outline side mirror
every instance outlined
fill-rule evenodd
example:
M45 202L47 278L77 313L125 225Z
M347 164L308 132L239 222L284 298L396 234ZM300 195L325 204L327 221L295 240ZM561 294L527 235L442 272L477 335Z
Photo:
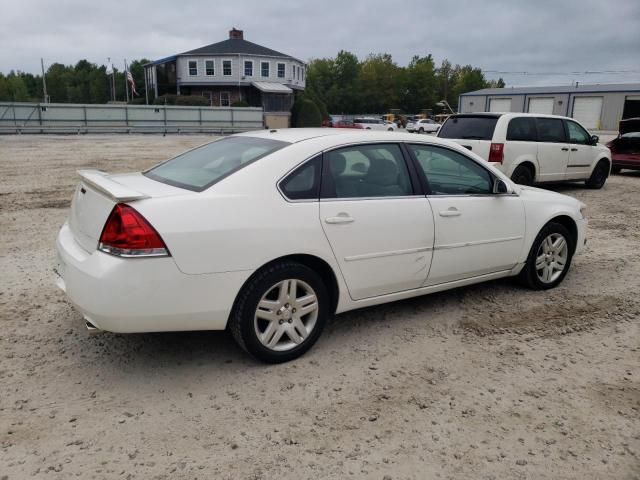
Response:
M498 178L496 178L495 180L494 178L493 188L492 190L493 194L507 194L508 192L508 188L506 183L502 180Z
M599 136L595 135L592 135L591 137L592 145L597 145L599 141Z

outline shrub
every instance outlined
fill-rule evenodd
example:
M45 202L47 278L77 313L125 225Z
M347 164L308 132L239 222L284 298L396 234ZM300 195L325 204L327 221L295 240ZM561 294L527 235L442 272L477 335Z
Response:
M244 100L238 100L240 101L236 101L231 104L232 107L249 107L250 105Z
M190 106L210 106L210 102L209 98L203 96L193 95L180 95L182 96L177 96L175 101L175 105Z
M146 104L146 98L142 97L136 97L138 98L134 98L129 101L128 104L133 105L142 105Z
M175 105L176 101L177 95L173 94L165 94L156 98L153 103L155 105Z
M305 127L320 127L322 123L322 115L317 105L311 99L301 96L296 99L292 109L292 123L294 127L302 128Z

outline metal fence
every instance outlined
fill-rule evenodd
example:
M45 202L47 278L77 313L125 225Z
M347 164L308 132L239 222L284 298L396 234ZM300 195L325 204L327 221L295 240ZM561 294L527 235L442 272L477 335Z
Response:
M0 102L0 133L184 133L231 133L264 128L263 113L262 108L202 107L190 106L75 104L12 103Z

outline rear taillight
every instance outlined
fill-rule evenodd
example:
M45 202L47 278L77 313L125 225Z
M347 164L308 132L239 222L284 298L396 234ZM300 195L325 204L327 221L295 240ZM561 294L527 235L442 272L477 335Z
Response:
M157 232L140 213L130 206L125 204L117 204L113 209L107 220L100 237L98 249L103 252L118 256L127 257L169 256L168 249L160 236Z
M488 160L489 162L502 163L504 156L504 143L491 143L489 152L489 156Z

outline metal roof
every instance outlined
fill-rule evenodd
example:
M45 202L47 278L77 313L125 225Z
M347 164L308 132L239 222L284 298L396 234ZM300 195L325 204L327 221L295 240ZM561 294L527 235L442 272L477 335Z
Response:
M255 81L250 83L259 90L266 93L293 93L292 89L282 84L274 82L261 82Z
M518 87L494 88L489 88L461 94L461 96L492 95L521 95L550 94L583 93L597 93L620 92L640 92L640 83L631 83L627 84L598 84L592 85L584 84L577 86L568 86Z

